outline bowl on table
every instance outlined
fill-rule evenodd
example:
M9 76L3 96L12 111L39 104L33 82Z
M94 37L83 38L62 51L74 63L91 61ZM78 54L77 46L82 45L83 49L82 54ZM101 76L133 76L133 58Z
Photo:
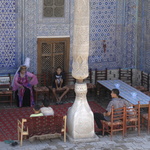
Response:
M116 89L119 89L120 85L119 83L116 83L114 84Z
M131 92L132 97L135 98L137 97L137 93L135 92Z

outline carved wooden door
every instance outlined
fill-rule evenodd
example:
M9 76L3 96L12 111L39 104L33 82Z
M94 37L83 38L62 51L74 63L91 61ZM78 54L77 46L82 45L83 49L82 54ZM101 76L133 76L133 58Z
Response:
M63 70L67 72L68 72L69 68L69 60L70 42L70 38L38 38L37 43L38 41L38 53L37 51L38 56L37 65L37 69L38 73L45 73L49 74L50 73L52 74L58 66L62 67Z

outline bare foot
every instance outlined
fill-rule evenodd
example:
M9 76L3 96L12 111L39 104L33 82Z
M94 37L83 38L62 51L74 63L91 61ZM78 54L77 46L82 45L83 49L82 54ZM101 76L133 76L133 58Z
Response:
M61 102L61 98L59 96L58 101Z
M59 102L59 97L56 97L56 101Z

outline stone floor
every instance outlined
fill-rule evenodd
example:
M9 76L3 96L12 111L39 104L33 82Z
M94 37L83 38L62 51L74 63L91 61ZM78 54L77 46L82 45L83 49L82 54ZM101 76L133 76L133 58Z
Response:
M103 136L105 137L99 136L99 141L95 142L79 143L70 143L68 140L65 144L61 139L57 139L47 140L41 141L37 140L31 143L27 140L23 142L23 147L17 146L14 147L8 144L3 143L5 142L0 142L0 150L150 150L150 137L146 132L142 132L140 136L137 136L137 132L135 130L135 132L128 134L123 140L121 135L114 135L112 141L111 140L109 136Z
M150 150L150 137L147 133L147 131L143 131L142 129L140 136L137 135L137 131L128 131L128 133L126 137L122 138L122 137L121 133L116 133L118 134L114 135L112 141L109 136L98 136L99 138L99 140L94 142L88 142L72 143L67 140L67 141L65 144L62 139L56 139L46 140L40 141L42 140L37 140L33 142L31 142L28 140L24 140L23 142L23 146L21 147L18 145L14 147L9 144L7 144L4 142L0 142L0 150ZM109 101L109 99L107 98L103 99L95 98L88 97L88 101L89 100L93 99L97 101L104 107L106 107ZM5 104L0 107L1 108L9 108L10 106ZM16 107L14 104L12 107Z

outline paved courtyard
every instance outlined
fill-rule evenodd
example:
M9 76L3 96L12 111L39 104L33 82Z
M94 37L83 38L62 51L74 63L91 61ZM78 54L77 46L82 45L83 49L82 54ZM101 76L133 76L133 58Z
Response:
M112 141L111 140L109 136L98 136L99 138L99 140L94 142L86 142L86 143L81 141L80 143L72 143L67 140L67 141L65 144L62 139L58 139L42 140L36 140L32 142L31 142L28 140L24 140L23 142L23 146L21 147L18 145L14 147L9 144L7 144L4 142L0 142L0 150L150 150L150 135L147 134L147 131L143 131L142 129L140 136L137 135L137 131L128 131L128 135L124 138L123 139L121 133L118 133L114 135ZM96 98L95 100L99 103L100 103L105 109L109 101L108 98L103 99L101 100ZM1 105L0 109L1 108L6 108L6 109L10 107L9 105ZM93 100L94 99L88 98L89 100ZM16 107L15 105L11 107ZM70 101L71 100L67 101L70 102Z
M130 132L123 140L121 135L117 135L119 134L113 136L113 138L112 142L109 136L103 136L105 137L99 136L99 141L95 142L79 143L70 143L68 140L66 143L62 142L64 141L60 139L42 140L44 141L37 140L33 142L32 143L27 140L26 139L23 143L23 145L21 148L19 145L14 147L8 144L3 143L5 142L0 142L0 150L150 150L150 137L146 132L142 132L140 136L137 136L137 132L136 131L132 131L132 133Z

